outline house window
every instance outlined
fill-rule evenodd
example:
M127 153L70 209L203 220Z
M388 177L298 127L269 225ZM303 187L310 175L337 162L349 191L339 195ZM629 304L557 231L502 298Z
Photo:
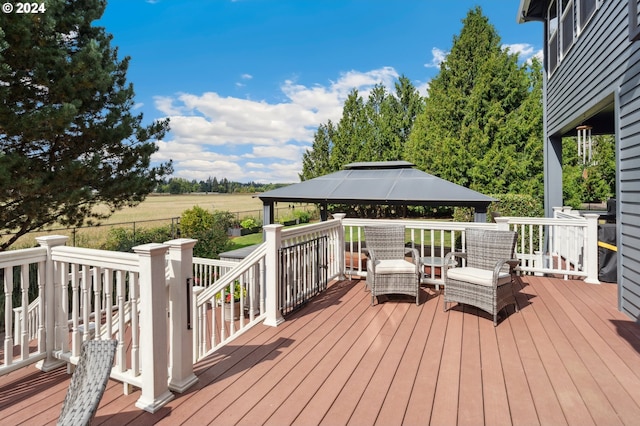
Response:
M586 24L594 13L596 9L596 0L579 0L579 28L581 32L585 28Z
M550 74L554 72L558 62L558 21L557 4L556 0L553 0L550 4L548 10L548 17L547 21L548 25L547 29L548 51L548 70Z
M559 64L567 54L590 20L595 15L595 11L601 6L604 0L550 0L547 14L547 69L550 77ZM634 28L638 29L637 37L640 39L640 28L637 24L638 20L638 7L640 0L630 0L630 11L633 3L634 15L636 24Z
M562 0L561 3L562 8L561 29L562 51L562 56L565 56L570 47L572 46L574 38L574 15L573 0Z
M640 28L638 24L639 23L638 14L639 10L638 3L640 3L640 0L629 0L629 7L628 11L629 19L629 37L630 41L635 41L640 39Z

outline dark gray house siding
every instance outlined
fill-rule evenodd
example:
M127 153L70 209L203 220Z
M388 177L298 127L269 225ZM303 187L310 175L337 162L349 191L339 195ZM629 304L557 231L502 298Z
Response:
M638 30L628 11L636 14L640 6L638 0L597 0L598 8L589 22L574 38L572 46L560 60L552 73L545 73L545 210L550 216L552 207L562 205L562 170L561 137L575 135L576 126L583 124L592 125L594 134L615 134L617 147L617 220L619 308L633 319L640 320L640 41L632 41ZM543 37L546 47L548 26L547 12L550 1L521 0L519 12L519 21L540 20L546 22ZM545 48L545 68L547 68L549 49ZM573 0L575 7L581 0Z

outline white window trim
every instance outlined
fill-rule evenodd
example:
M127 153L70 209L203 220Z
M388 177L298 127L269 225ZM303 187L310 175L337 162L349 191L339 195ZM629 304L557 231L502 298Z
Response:
M559 46L559 56L558 65L562 60L568 53L571 49L575 43L577 36L575 29L576 17L576 11L575 4L574 0L569 0L566 5L565 10L561 11L559 23L558 28L560 37ZM564 46L564 42L565 34L561 29L564 25L565 17L571 13L572 14L573 24L571 30L571 42L565 50ZM557 3L559 8L560 6L561 8L562 0Z

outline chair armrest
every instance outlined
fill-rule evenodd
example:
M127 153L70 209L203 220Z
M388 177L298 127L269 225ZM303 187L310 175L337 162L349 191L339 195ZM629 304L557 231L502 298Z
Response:
M466 259L468 255L464 252L450 252L445 255L443 263L443 267L445 270L452 266L452 260L457 257L462 259Z
M371 248L370 247L367 251L367 256L370 262L366 262L371 264L372 269L375 273L376 259L375 250Z
M410 253L414 264L416 267L416 273L420 274L420 259L418 250L415 248L406 248L405 250L405 254Z
M493 271L493 276L494 286L497 282L497 278L500 272L500 271L505 264L509 264L509 274L513 274L514 270L520 263L521 262L517 259L504 259L497 261Z

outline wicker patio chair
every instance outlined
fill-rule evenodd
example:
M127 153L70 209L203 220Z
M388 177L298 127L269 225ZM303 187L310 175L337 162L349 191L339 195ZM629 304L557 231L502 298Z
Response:
M364 226L366 245L368 252L366 283L371 292L373 306L377 296L385 294L404 294L416 297L416 304L419 304L419 286L420 272L418 250L405 248L405 226ZM407 252L411 253L412 262L406 261L405 256Z
M516 312L518 308L515 298L514 285L515 269L519 263L514 254L517 237L517 233L513 231L504 231L473 229L466 229L466 252L450 252L445 256L444 265L450 265L455 258L467 259L464 267L443 268L444 292L444 310L447 311L447 305L454 302L472 305L493 315L494 326L497 326L497 314L506 306L514 303Z
M117 344L117 340L90 340L83 343L79 360L73 373L62 407L61 413L57 425L89 425L95 415L104 392L111 372Z

